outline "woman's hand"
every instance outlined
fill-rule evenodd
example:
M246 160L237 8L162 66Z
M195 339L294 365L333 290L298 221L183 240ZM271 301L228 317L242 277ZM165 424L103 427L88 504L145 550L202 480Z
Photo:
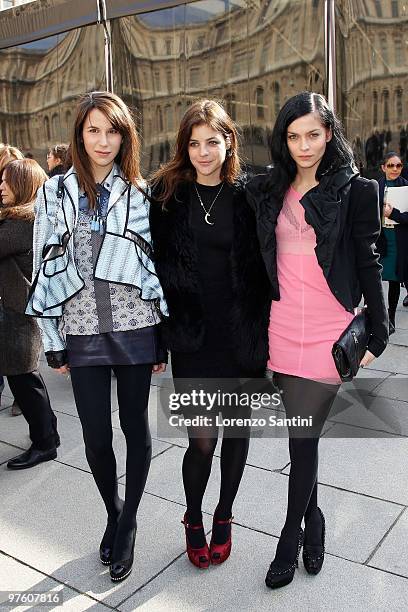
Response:
M364 367L363 368L371 363L375 358L375 356L369 351L367 349L360 363L360 367Z
M167 363L160 363L152 366L152 373L157 374L164 373L166 370Z
M52 368L54 371L60 374L69 374L70 369L68 365L65 365L59 368Z
M385 203L383 208L384 214L384 215L386 218L390 217L391 214L393 210L393 206L387 203Z

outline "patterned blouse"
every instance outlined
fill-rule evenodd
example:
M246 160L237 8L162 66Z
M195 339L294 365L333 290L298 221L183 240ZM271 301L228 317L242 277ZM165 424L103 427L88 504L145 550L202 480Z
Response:
M85 283L83 289L66 303L64 309L62 330L65 334L76 335L89 335L105 333L115 331L124 331L152 326L160 323L160 317L153 302L140 300L139 291L136 287L97 280L93 278L95 266L104 235L96 231L91 231L91 222L93 211L90 211L87 197L84 193L79 200L79 210L78 223L75 229L73 238L74 242L75 258L78 271ZM111 184L111 175L109 175L102 185L98 185L100 195L99 204L101 219L106 218Z

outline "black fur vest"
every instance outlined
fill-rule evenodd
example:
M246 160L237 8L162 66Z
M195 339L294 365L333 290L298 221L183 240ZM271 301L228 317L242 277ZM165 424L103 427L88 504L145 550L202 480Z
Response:
M197 256L195 240L190 224L190 192L188 183L182 183L175 195L167 202L165 211L160 204L153 200L150 210L150 221L156 271L159 277L169 309L169 318L163 322L163 340L169 351L188 352L199 350L202 345L205 332L197 269ZM245 178L241 177L233 187L234 224L231 257L231 282L233 294L233 304L231 319L235 359L242 368L249 372L257 372L265 368L268 356L268 327L271 299L271 288L259 247L254 214L245 200Z

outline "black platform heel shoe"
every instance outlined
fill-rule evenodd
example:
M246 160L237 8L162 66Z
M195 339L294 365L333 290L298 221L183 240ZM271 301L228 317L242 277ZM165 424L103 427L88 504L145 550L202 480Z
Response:
M134 557L134 552L136 533L136 527L132 529L131 535L132 541L130 556L123 560L123 554L118 548L115 541L115 544L112 555L112 559L110 567L110 577L113 582L118 582L123 580L129 576L132 570L133 563Z
M316 546L308 545L306 536L305 539L303 549L303 560L304 566L306 570L309 574L317 575L320 571L322 567L324 561L325 547L325 519L323 514L320 508L317 509L320 515L322 524L321 541L321 545Z
M292 582L294 576L295 570L298 566L298 560L301 548L302 548L304 536L303 530L300 527L297 543L297 547L296 556L292 564L289 563L285 560L274 559L271 564L266 576L265 582L268 587L273 589L282 587ZM284 541L286 538L281 536L280 540Z
M117 529L117 521L114 523L108 523L101 541L99 549L99 554L102 564L106 565L110 565L112 560L112 554L115 537Z

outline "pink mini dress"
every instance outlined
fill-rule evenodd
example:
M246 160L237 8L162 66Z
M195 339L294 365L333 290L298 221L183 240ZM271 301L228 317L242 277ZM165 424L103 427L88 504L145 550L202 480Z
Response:
M286 194L276 227L277 249L277 268L280 293L280 301L272 301L269 328L269 354L268 369L278 372L327 383L337 384L341 382L334 364L331 352L333 344L348 325L353 318L353 314L344 309L331 292L315 255L316 236L312 227L306 223L303 208L299 201L302 196L291 187Z

